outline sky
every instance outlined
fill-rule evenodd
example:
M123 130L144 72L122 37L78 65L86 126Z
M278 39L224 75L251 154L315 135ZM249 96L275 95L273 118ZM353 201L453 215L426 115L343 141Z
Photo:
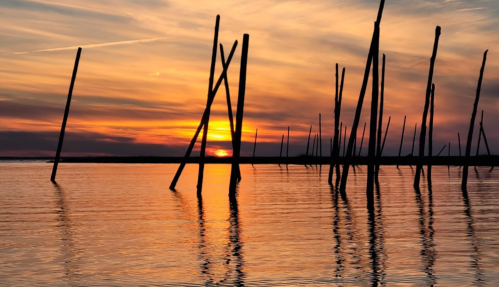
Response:
M379 2L366 0L292 1L257 0L249 1L97 0L2 0L0 6L0 156L54 156L77 49L83 47L74 90L62 156L183 156L198 125L206 104L216 14L221 16L219 38L227 56L235 39L239 44L228 72L232 103L235 114L237 100L240 59L243 34L250 34L241 155L252 155L255 131L258 127L257 156L278 156L282 137L290 126L290 156L305 154L309 129L313 125L312 134L318 133L318 117L321 112L323 155L328 155L334 124L335 64L346 70L341 120L349 133L358 99ZM392 116L384 155L397 155L405 114L407 121L402 155L410 153L415 124L418 124L416 147L423 110L431 54L437 25L442 27L433 80L435 87L434 154L450 142L452 155L459 154L457 132L464 152L483 53L489 49L474 134L472 154L476 152L480 112L484 109L484 127L492 154L499 152L499 48L499 0L386 0L381 26L380 53L386 54L384 124ZM231 143L225 91L222 86L215 99L210 120L207 153L212 156L223 150L230 152ZM370 92L368 87L358 134L360 143L363 123L369 120ZM223 70L218 53L215 80ZM362 153L367 151L367 130Z

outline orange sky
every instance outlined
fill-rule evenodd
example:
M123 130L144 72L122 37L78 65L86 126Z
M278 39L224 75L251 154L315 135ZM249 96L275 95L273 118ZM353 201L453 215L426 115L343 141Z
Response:
M224 45L227 55L234 40L241 42L228 72L234 110L236 106L242 34L249 33L250 38L245 113L243 131L243 155L251 154L255 128L259 128L257 155L277 155L282 134L291 126L291 155L304 154L309 125L318 132L318 112L323 114L323 146L328 147L333 128L334 66L337 62L346 69L342 120L349 128L352 123L378 5L377 1L184 1L138 0L91 1L5 0L0 6L0 155L54 155L77 46L83 47L68 124L63 154L154 155L182 155L200 120L206 101L214 23L217 13L221 16L219 41ZM490 49L483 84L479 110L485 109L485 127L490 146L496 154L499 140L495 123L499 121L499 60L498 51L499 3L494 1L426 1L402 0L386 2L381 29L381 50L387 57L384 116L392 116L387 142L387 154L394 154L398 148L403 119L407 115L405 154L409 152L414 124L421 121L429 64L436 25L443 27L433 79L436 85L435 114L435 150L450 141L456 148L458 131L465 143L483 51ZM209 135L211 152L231 147L224 91L222 86L214 103ZM369 97L365 98L360 130L369 115ZM222 70L218 55L215 79Z

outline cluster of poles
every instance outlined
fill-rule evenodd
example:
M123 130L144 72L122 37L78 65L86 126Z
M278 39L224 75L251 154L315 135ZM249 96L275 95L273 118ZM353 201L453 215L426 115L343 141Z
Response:
M381 0L366 63L363 80L352 126L347 141L347 128L340 120L345 72L343 67L340 82L338 65L336 63L334 111L334 134L330 142L330 165L328 183L337 187L343 194L346 189L349 171L353 159L360 156L367 124L364 124L360 146L357 154L357 132L369 78L372 75L372 92L369 127L369 138L367 156L367 191L371 194L378 181L379 167L391 119L389 116L383 140L382 135L386 56L383 53L381 68L381 84L379 72L379 55L380 27L385 0ZM246 82L249 40L249 34L244 34L243 39L239 79L239 87L235 120L233 114L227 72L238 44L237 39L233 44L228 56L225 57L223 45L218 40L220 17L217 14L215 27L206 106L194 135L170 185L170 189L174 190L202 129L197 189L198 195L201 195L203 182L206 148L211 106L223 81L225 90L233 153L229 190L229 195L235 196L237 184L242 179L239 166ZM428 181L431 185L432 150L435 86L433 82L433 73L436 59L441 28L437 25L429 70L422 121L420 126L419 149L413 186L419 190L421 174L424 172L422 163L427 162ZM463 161L462 189L466 191L471 146L481 87L487 54L485 50L479 77ZM58 144L51 177L51 181L55 182L73 90L82 48L78 48ZM311 156L322 157L322 137L321 114L319 114L319 133L315 134L311 148ZM482 113L477 150L478 155L481 138L483 137L489 156L490 152L483 125L483 110ZM218 52L219 48L222 71L216 82L214 76ZM405 115L398 157L400 158L404 138L406 119ZM312 126L310 126L306 151L307 159L309 155ZM287 130L286 157L289 157L289 140L290 126ZM417 126L416 122L413 138L411 156L414 152ZM424 161L426 138L428 133L428 159ZM279 158L279 163L282 156L284 141L282 134ZM255 157L258 129L256 129L253 156ZM461 140L458 132L459 154L461 158ZM343 139L343 152L340 159L341 143ZM429 114L429 125L427 128L428 112ZM450 156L450 141L448 147ZM332 183L335 174L335 184ZM444 146L437 156L444 150Z

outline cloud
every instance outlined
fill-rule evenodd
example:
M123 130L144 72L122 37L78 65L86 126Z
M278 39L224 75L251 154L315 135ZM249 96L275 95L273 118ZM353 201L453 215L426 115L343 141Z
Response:
M141 39L112 42L96 44L83 45L77 46L65 47L55 48L43 49L31 51L20 52L16 52L13 54L25 54L29 53L48 52L52 52L70 50L74 50L78 48L83 48L87 49L94 48L98 48L111 46L122 45L127 45L141 43L145 43L158 41L168 39L164 37L163 38Z

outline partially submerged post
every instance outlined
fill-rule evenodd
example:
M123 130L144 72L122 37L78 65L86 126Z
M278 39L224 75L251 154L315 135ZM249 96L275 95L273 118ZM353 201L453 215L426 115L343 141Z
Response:
M440 155L446 147L447 146L445 143L444 145L437 155L437 157L440 156Z
M279 167L281 163L282 155L283 145L284 135L282 135L281 142L280 150L279 159Z
M373 33L372 41L371 42L366 64L363 81L357 105L353 124L352 124L350 137L348 143L348 150L347 148L345 163L343 167L343 172L341 176L341 181L340 192L344 193L346 189L347 180L349 168L348 162L349 158L352 154L354 138L355 138L357 134L357 130L360 119L363 103L364 98L368 82L371 67L371 63L373 59L374 50L375 42L378 41L376 37L376 33L380 34L375 29ZM383 10L385 1L381 0L376 21L378 28L381 24L382 14Z
M366 128L366 122L365 122L362 135L361 142L360 144L358 156L359 156L360 158L362 149L364 137Z
M345 69L344 67L342 71L341 85L338 90L338 64L336 64L335 83L335 98L334 113L335 117L334 124L334 133L333 146L331 156L331 161L328 179L328 183L332 186L332 180L333 170L336 166L336 174L337 180L340 176L339 165L338 161L340 144L339 139L341 136L341 131L339 127L341 109L342 95L344 81Z
M308 157L309 147L310 140L312 128L312 124L310 127L307 143L306 156L307 157Z
M253 153L253 161L254 161L256 149L257 139L258 129L257 127L255 134L254 146ZM252 164L253 166L253 163Z
M314 136L312 148L312 152L311 153L312 157L315 157L315 153L314 155L315 150L317 135L316 133Z
M458 133L458 138L459 152L459 153L460 158L462 156L461 151L461 146L460 137L460 133Z
M237 172L239 168L239 163L241 143L242 127L243 121L244 103L245 97L246 77L248 54L249 38L249 34L244 34L240 68L240 73L239 86L237 108L236 117L235 140L235 149L233 155L231 174L229 190L229 195L234 196L236 192L237 176Z
M184 156L184 158L177 170L177 171L169 187L171 190L175 190L175 187L179 179L182 172L185 167L187 158L189 157L193 149L198 137L200 132L203 127L205 122L208 115L207 107L204 111L201 120ZM207 106L211 106L214 100L216 94L227 71L238 43L236 39L233 45L227 60L227 64L224 68L214 88L210 93L209 100Z
M211 105L209 104L210 100L210 95L213 89L214 75L215 70L216 60L218 41L218 36L220 17L221 16L217 15L215 28L211 63L208 90L208 95L206 109L207 114L205 120L201 146L199 158L200 158L199 167L197 187L197 193L200 194L202 189L204 172L204 160L206 149L207 138L209 122L210 113Z
M287 136L287 142L286 157L286 167L288 164L289 158L288 160L289 154L289 140L290 128L288 125Z
M463 191L467 191L467 187L468 167L469 167L468 163L471 151L471 147L473 132L478 105L479 100L480 96L481 87L483 76L486 60L488 50L486 50L483 56L483 60L481 68L478 82L478 86L476 91L476 95L470 122L470 124L467 141L465 158L463 168L462 183L461 187Z
M322 156L322 142L321 125L321 113L319 113L319 145L320 152L319 154L321 158Z
M347 130L347 126L345 126L344 129L343 145L343 157L345 157L346 145L346 138Z
M368 160L367 183L366 193L367 193L368 200L373 198L374 194L375 167L376 145L376 125L378 113L378 101L379 69L379 63L378 65L379 57L379 41L380 29L379 24L377 21L375 24L375 33L373 39L373 50L372 54L373 60L372 87L371 109L370 120L369 142L368 151ZM345 173L345 167L344 170Z
M425 103L422 120L420 136L419 143L419 152L418 156L419 158L417 162L416 171L414 181L414 188L419 189L420 178L421 174L422 166L422 160L424 156L425 145L426 135L426 123L430 99L431 89L433 74L434 67L437 54L438 44L441 31L440 26L437 26L435 32L435 39L433 49L432 56L430 60L430 66L428 79L426 92Z
M378 163L376 164L375 171L375 179L377 182L378 178L379 166L379 161L381 157L381 153L382 147L381 148L382 126L383 117L384 95L384 89L385 67L385 58L386 60L385 54L383 54L382 61L381 87L379 103L379 108L378 127L377 134L376 155Z
M400 161L401 152L403 144L404 134L405 130L406 118L406 114L404 117L403 129L402 132L400 145L398 155L398 161ZM399 163L397 163L397 170L399 167Z
M411 156L415 155L414 154L414 151L415 139L417 131L417 124L416 122L415 127L413 138L411 152Z
M431 186L432 179L431 175L432 171L432 163L431 165L432 158L433 138L433 132L434 112L434 100L435 86L436 85L432 84L431 96L430 107L430 118L429 122L428 143L428 158L427 177L429 185Z
M387 136L388 133L391 120L391 116L389 116L389 118L385 132L381 148L381 156L384 150L385 145Z
M450 158L451 143L449 141L448 146L448 157ZM450 164L448 164L448 171L450 168Z
M74 67L73 71L70 85L66 104L65 108L64 115L61 127L60 135L58 144L54 161L53 168L51 176L51 182L55 182L58 164L60 159L60 155L62 148L67 120L69 113L70 106L71 102L72 94L76 77L80 57L82 48L80 46L77 51Z

